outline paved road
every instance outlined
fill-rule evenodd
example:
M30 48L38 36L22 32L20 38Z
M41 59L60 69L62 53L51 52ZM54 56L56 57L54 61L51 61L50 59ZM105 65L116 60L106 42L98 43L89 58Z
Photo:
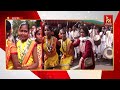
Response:
M95 70L113 70L114 68L111 62L112 62L112 60L108 60L102 59L98 61L97 59L95 65L96 63L95 67ZM80 59L75 59L77 60L74 60L72 67L71 65L71 70L79 70L78 66L79 60Z

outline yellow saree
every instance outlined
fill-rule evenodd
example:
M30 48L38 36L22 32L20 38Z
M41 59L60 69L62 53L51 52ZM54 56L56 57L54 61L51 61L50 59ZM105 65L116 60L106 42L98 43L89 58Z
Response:
M37 51L39 63L38 69L36 70L41 70L42 68L43 61L42 60L42 44L37 44Z
M45 53L44 55L44 60L45 62L44 62L44 69L47 69L52 67L55 67L58 66L59 63L58 55L56 51L56 42L57 42L57 38L54 37L52 36L50 40L47 40L47 37L46 36L44 38L43 48ZM51 47L50 49L48 49L50 45ZM49 46L48 45L49 44ZM51 50L50 49L51 49ZM50 50L50 51L49 51Z
M36 44L36 42L30 39L27 40L27 41L23 43L19 40L17 43L17 49L19 62L23 65L21 66L29 66L33 64L34 63L33 58L33 57L32 53L34 48Z
M65 41L61 40L59 41L61 41L61 45L60 50L62 53L63 54L61 58L60 63L61 68L59 69L64 70L69 70L70 69L70 65L73 59L73 52L74 52L71 46L71 42L72 43L70 39L67 38Z
M6 39L6 69L11 70L13 69L13 64L11 58L11 54L17 54L17 49L14 43L13 44L10 40Z

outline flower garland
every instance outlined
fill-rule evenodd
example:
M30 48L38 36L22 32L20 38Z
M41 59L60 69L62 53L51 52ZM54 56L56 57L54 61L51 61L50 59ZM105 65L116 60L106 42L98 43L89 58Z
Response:
M23 60L28 51L30 46L32 42L33 41L29 39L26 41L26 45L22 50L22 42L20 40L20 46L19 44L18 48L20 52L20 56L19 60L21 64Z

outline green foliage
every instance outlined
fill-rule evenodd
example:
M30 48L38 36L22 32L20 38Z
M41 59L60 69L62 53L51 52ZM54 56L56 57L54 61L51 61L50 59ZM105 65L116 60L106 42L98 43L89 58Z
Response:
M13 36L17 36L17 33L19 26L23 21L19 20L13 20L12 26L14 27L12 27L13 31L12 34Z
M35 21L30 20L26 20L26 21L29 25L29 28L32 28L32 25L35 25Z
M105 23L100 21L94 20L82 20L85 22L91 23L99 25L103 25Z
M36 23L36 21L34 20L13 20L12 27L13 31L12 34L13 36L17 36L18 29L21 23L23 23L25 21L29 24L29 28L31 28L33 24L34 26Z
M36 24L37 27L40 27L40 24L41 20L36 20L35 24Z

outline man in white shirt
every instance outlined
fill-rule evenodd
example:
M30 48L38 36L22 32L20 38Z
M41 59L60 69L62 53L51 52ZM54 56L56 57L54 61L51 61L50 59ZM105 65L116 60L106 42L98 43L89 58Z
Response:
M71 35L71 39L75 40L79 38L80 37L80 33L79 30L77 30L76 26L73 26L72 28ZM77 59L77 57L79 53L78 49L79 50L78 48L80 47L76 47L74 48L75 54L74 58Z

